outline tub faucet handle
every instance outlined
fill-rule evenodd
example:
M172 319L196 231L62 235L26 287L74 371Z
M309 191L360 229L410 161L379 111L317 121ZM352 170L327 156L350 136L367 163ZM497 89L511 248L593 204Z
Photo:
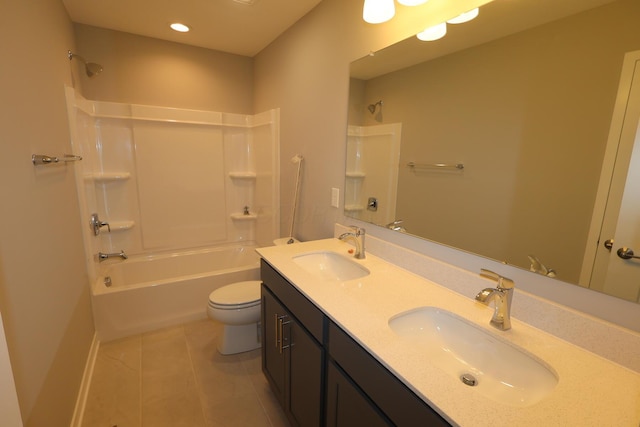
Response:
M111 232L110 226L108 222L101 221L97 213L93 213L90 218L90 226L95 236L99 236L100 232L101 227L107 226L108 232Z

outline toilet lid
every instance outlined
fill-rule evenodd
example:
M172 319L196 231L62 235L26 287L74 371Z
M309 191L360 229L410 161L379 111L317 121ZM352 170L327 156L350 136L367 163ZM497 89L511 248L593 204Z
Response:
M224 286L210 293L209 298L210 303L217 305L229 306L232 305L245 305L257 302L260 300L260 281L243 281Z

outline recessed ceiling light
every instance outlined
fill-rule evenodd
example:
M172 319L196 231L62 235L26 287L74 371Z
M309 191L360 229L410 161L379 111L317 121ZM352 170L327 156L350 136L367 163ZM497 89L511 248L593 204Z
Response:
M178 32L186 32L190 31L190 29L187 25L180 23L173 23L171 24L170 25L171 29Z
M255 0L233 0L237 3L243 4L246 5L252 5L257 1Z

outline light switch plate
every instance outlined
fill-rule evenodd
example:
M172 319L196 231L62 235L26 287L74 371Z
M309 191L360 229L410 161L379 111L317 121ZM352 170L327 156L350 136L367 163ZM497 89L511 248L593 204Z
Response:
M331 191L331 206L337 208L339 208L339 188L332 188Z

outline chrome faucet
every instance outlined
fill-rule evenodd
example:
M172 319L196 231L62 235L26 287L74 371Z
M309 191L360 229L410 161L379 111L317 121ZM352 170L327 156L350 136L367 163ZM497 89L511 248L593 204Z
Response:
M477 294L475 299L487 305L494 300L495 309L490 324L498 329L505 331L511 329L510 313L514 287L516 286L511 279L501 276L489 270L481 269L480 275L484 277L488 278L497 282L497 288L486 288Z
M354 257L358 259L365 259L365 229L356 226L352 226L353 232L347 232L342 234L337 238L340 240L353 240L356 246Z
M119 257L123 259L124 260L128 259L128 257L125 253L124 250L120 250L122 251L118 253L106 253L98 252L98 261L101 262L106 260L107 259L115 257Z
M390 223L385 225L386 228L390 229L395 231L406 232L406 229L401 225L403 222L403 220L394 220L394 221Z

